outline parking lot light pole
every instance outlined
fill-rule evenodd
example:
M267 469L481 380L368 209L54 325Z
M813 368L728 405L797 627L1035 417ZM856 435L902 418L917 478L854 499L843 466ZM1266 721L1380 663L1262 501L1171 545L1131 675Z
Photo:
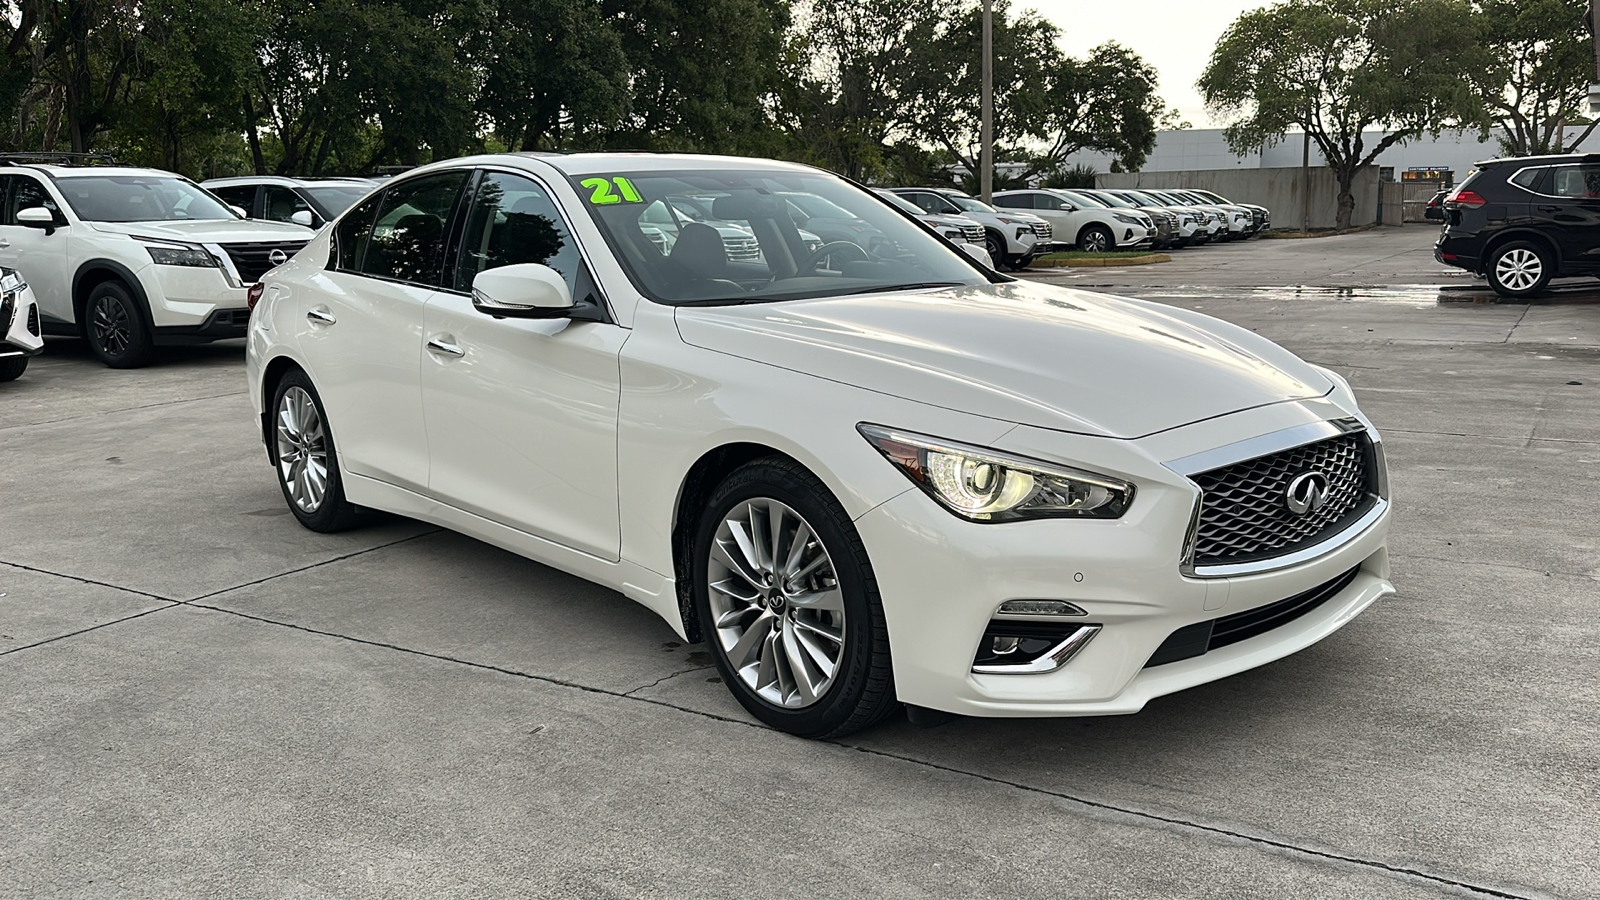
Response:
M986 204L992 201L993 136L992 33L992 0L983 0L982 17L982 63L980 159L979 183L981 200Z
M1589 87L1588 96L1589 113L1593 115L1600 114L1600 27L1596 27L1600 22L1600 0L1590 0L1588 13L1585 23L1590 33L1595 55L1595 78Z

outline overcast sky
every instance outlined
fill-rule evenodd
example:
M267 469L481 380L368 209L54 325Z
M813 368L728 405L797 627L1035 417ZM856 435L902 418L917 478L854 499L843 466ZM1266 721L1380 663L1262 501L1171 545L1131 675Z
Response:
M1158 71L1160 92L1169 105L1178 109L1180 116L1198 128L1219 126L1207 114L1195 86L1220 35L1240 13L1271 4L1270 0L1055 0L1012 0L1014 10L1035 9L1061 29L1063 49L1078 57L1099 44L1113 40L1135 51Z

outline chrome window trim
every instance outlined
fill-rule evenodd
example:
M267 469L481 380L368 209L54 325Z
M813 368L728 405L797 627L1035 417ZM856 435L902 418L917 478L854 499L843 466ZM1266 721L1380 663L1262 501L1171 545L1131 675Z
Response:
M1592 163L1574 162L1572 163L1556 163L1533 166L1524 166L1505 179L1505 183L1533 196L1559 200L1594 200L1598 198L1586 197L1572 197L1563 195L1547 194L1535 191L1522 185L1516 183L1512 180L1524 171L1589 166L1600 169L1600 164Z
M1185 567L1183 575L1199 578L1212 578L1265 573L1295 566L1318 558L1362 537L1387 512L1389 501L1377 497L1371 509L1358 520L1344 530L1322 542L1282 556L1242 563Z

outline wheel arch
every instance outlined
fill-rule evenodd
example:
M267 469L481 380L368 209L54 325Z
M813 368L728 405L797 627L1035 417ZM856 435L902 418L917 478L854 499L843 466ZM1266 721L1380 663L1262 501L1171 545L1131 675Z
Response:
M85 311L89 297L96 287L110 281L121 282L132 294L144 324L148 328L153 328L153 320L149 298L140 279L125 265L112 259L91 259L82 263L74 273L71 288L72 305L74 320L80 332L84 334L87 326Z
M273 399L280 381L290 372L297 370L304 372L304 368L294 359L285 355L279 355L270 360L263 369L259 386L262 399L260 424L262 440L271 461L276 464L276 451L272 436Z
M778 456L791 460L811 471L805 463L773 446L753 441L740 441L720 445L705 452L690 467L680 485L672 513L671 550L678 604L685 634L690 642L699 642L704 636L693 602L691 576L693 567L691 556L697 513L703 506L705 498L731 473L747 463L764 457Z
M1555 263L1553 277L1560 277L1564 268L1564 261L1558 244L1540 231L1526 228L1512 228L1501 232L1486 242L1480 261L1480 274L1487 273L1491 261L1495 253L1507 244L1518 241L1526 241L1539 244L1551 253Z

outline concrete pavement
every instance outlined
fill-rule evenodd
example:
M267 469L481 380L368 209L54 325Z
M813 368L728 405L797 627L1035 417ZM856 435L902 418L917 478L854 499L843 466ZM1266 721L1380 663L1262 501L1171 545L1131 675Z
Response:
M618 595L459 536L398 519L330 538L301 530L284 509L251 424L236 345L171 351L153 369L121 374L98 367L72 342L53 342L23 380L0 388L0 811L0 897L862 897L1600 897L1600 817L1596 817L1600 636L1600 302L1577 295L1528 305L1440 301L1437 290L1299 290L1264 276L1246 291L1192 280L1122 283L1118 291L1202 310L1248 326L1347 376L1387 439L1398 514L1391 549L1398 593L1323 643L1265 668L1157 701L1136 717L1059 720L962 720L928 731L899 720L835 744L794 740L755 726L716 680L703 647L681 645L664 623ZM1269 274L1312 262L1277 258L1335 238L1201 249L1198 253L1245 251ZM1369 248L1370 264L1335 262L1324 271L1388 266Z

